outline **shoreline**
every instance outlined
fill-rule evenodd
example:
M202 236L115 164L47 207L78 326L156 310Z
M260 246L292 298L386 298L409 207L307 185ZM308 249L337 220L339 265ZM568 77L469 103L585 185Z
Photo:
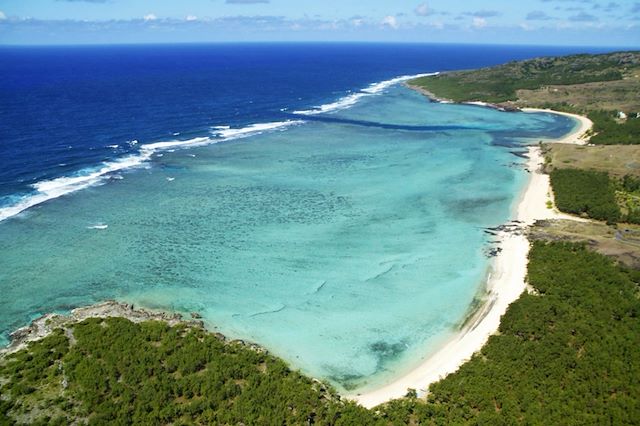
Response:
M587 144L593 128L593 122L588 118L586 116L548 109L532 108L523 108L519 111L526 113L550 113L572 118L579 123L576 129L560 139L552 139L542 140L542 142L568 144L574 144L583 145Z
M346 395L346 398L351 399L368 408L405 396L410 389L415 389L419 398L427 395L429 386L457 370L486 344L487 340L498 331L501 319L510 304L519 298L528 288L526 281L528 258L530 243L525 233L525 229L537 220L571 218L575 217L561 213L554 207L549 175L542 173L542 167L544 160L540 146L529 146L526 167L530 172L529 179L514 202L515 208L512 221L520 225L515 228L501 230L498 236L502 250L494 257L486 284L486 295L484 302L466 325L420 365L393 382L374 390L359 394ZM578 124L569 134L557 139L548 139L543 142L585 144L593 124L588 118L558 111L526 108L522 112L529 113L545 112L568 116L576 120ZM427 96L432 95L424 90L419 91ZM552 208L546 207L549 200L552 204Z
M531 173L513 204L513 219L506 225L499 227L496 236L501 249L493 259L489 266L481 303L465 318L462 327L452 332L439 348L409 372L387 384L376 389L359 394L345 393L343 397L357 402L368 409L387 401L405 396L409 389L415 389L420 397L427 394L429 385L456 371L486 344L488 338L498 330L501 318L509 306L527 289L526 280L529 246L525 231L526 227L541 219L576 218L559 212L554 208L547 208L547 201L553 200L549 177L540 170L544 160L540 146L529 146L526 167ZM9 346L0 349L0 356L20 350L30 342L43 338L56 328L64 328L88 318L117 316L136 322L151 320L165 321L171 325L183 323L193 326L204 327L198 316L192 314L193 320L183 319L181 315L136 308L128 304L110 301L73 309L69 315L48 314L36 319L29 325L12 332ZM593 124L588 118L551 110L526 108L521 111L528 113L552 113L568 116L576 120L577 124L571 132L563 137L544 142L585 144ZM224 336L209 330L221 339L226 340ZM421 92L435 101L440 102L426 93ZM260 346L240 341L250 346ZM478 105L493 108L496 106Z
M541 142L556 143L587 144L593 128L593 122L587 117L582 115L560 111L549 109L526 107L519 107L502 104L496 104L479 101L466 101L457 103L461 105L469 105L494 109L505 112L542 113L550 113L564 116L572 118L578 122L578 127L562 138L541 140ZM457 102L452 100L438 97L434 94L421 86L413 85L408 82L402 84L409 89L422 94L433 102L448 104L452 104Z
M147 321L161 321L166 323L170 326L181 324L191 327L204 328L204 322L200 320L198 314L192 313L192 319L185 319L180 313L170 313L162 311L156 311L112 300L108 300L94 304L73 309L67 314L49 313L35 319L29 324L16 330L10 334L10 342L6 347L0 348L0 357L17 352L27 347L29 343L40 340L46 337L58 328L66 329L71 326L90 318L106 318L115 317L124 318L135 323ZM222 334L212 332L218 339L227 340Z

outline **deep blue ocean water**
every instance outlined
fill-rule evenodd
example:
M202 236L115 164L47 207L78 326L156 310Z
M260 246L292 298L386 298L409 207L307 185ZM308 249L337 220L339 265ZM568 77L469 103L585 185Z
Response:
M33 183L70 174L138 150L139 146L129 144L137 140L140 144L208 135L212 126L224 125L241 127L254 123L283 121L291 118L288 112L328 103L373 83L403 75L480 67L528 57L563 54L595 49L571 48L441 45L349 44L223 44L217 45L65 47L0 47L0 206L15 202L15 196L31 192Z
M396 83L399 76L489 65L526 57L577 52L572 48L418 45L243 44L226 45L0 48L0 292L0 330L4 336L39 315L113 298L154 308L200 313L208 326L231 336L256 341L308 373L331 381L340 388L356 389L373 386L408 369L432 350L456 327L481 289L490 264L483 251L488 243L482 228L509 221L512 206L526 178L519 155L525 142L565 134L576 125L570 118L549 114L506 113L482 107L433 103Z

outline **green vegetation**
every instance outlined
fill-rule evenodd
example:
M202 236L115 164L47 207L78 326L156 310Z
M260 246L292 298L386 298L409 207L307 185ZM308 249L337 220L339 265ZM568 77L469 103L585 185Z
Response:
M0 423L67 424L74 420L92 424L248 424L398 425L407 424L633 424L640 416L640 332L640 304L638 286L639 274L616 266L607 258L576 244L535 242L530 255L529 282L539 295L524 294L508 310L501 323L499 334L491 337L487 345L456 373L433 385L426 403L412 394L371 411L338 399L331 390L288 369L284 363L268 355L237 343L224 343L202 329L154 322L135 324L123 319L89 319L72 327L72 340L61 330L0 362Z
M610 223L621 222L640 224L640 176L637 169L639 152L634 147L614 146L589 147L564 144L549 146L546 153L547 163L546 168L551 171L551 183L554 189L557 205L560 210L572 214L585 215L594 219L606 221ZM634 170L634 174L624 173L631 168Z
M590 250L595 251L613 259L617 262L630 268L640 270L640 226L626 223L620 223L615 226L611 226L602 222L592 221L579 221L567 219L556 219L552 220L538 220L527 232L529 239L547 241L576 242L586 242Z
M554 190L555 199L558 209L564 212L575 214L585 214L594 219L606 221L610 223L618 222L621 218L621 213L616 201L615 188L607 173L593 171L573 169L556 169L551 172L551 183Z
M637 112L629 112L626 119L621 122L616 121L616 113L609 111L597 111L588 114L588 118L592 120L594 124L593 131L595 133L590 139L590 143L604 145L621 145L640 144L640 119Z
M616 204L620 212L619 221L630 223L640 224L640 151L637 146L621 145L580 146L571 144L549 144L544 147L546 160L545 169L557 177L552 182L556 196L564 197L569 199L568 203L559 204L559 208L564 211L577 214L584 213L594 218L613 222L615 218L587 211L587 206L610 204L609 210L614 212ZM559 169L575 169L579 172L559 173L552 172ZM608 175L608 184L603 176ZM584 176L591 176L587 181ZM593 187L587 185L598 185Z
M640 121L637 117L637 112L640 108L640 99L637 95L640 91L640 52L618 52L598 55L578 55L535 59L508 63L503 65L475 70L449 72L434 76L411 80L409 84L427 90L439 98L449 99L457 102L480 101L497 104L506 108L527 107L546 108L573 113L588 115L593 122L595 135L590 141L595 144L640 144ZM629 118L625 120L615 120L618 112L625 112Z
M237 343L225 343L203 329L180 326L174 327L155 321L136 324L122 318L96 319L87 320L72 327L74 342L71 346L66 336L61 332L52 335L9 357L0 370L0 377L11 379L1 387L1 393L11 398L0 402L3 415L29 423L54 424L69 424L73 418L91 424L189 424L235 424L241 420L247 424L304 424L314 416L328 418L347 416L356 408L354 404L337 402L331 390L292 371L280 360Z
M624 214L625 220L626 221L631 223L640 224L640 178L632 175L625 175L621 180L617 182L617 187L616 196L617 202Z
M552 57L513 62L493 67L467 71L448 72L432 77L423 77L410 81L410 84L422 87L440 97L459 102L466 101L480 101L498 103L517 100L517 90L526 89L536 89L550 85L572 85L594 82L622 80L625 69L640 66L640 52L619 52L610 54L596 55L576 55L561 57Z
M508 310L501 322L499 335L491 337L488 344L456 373L432 387L431 403L445 411L447 422L455 424L463 421L489 425L512 424L633 424L640 417L640 386L635 378L640 376L640 353L635 349L640 342L640 301L638 297L638 274L616 267L609 259L588 250L582 245L535 242L532 247L528 272L529 283L540 295L524 294Z
M625 175L621 181L622 188L626 191L631 193L640 191L640 178L637 177L632 175Z
M640 74L637 68L622 67L623 73L623 79L619 80L567 85L549 85L533 90L521 89L517 91L517 106L523 107L530 106L545 106L553 109L571 112L581 113L585 111L636 111L640 110L640 100L637 95L640 84Z

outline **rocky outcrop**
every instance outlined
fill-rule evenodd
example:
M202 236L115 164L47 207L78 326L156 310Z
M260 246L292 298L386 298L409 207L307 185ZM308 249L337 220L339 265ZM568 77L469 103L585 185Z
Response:
M29 325L17 330L10 335L11 343L5 348L0 350L0 357L26 348L29 343L42 339L57 329L62 329L72 344L74 340L72 326L89 318L99 318L120 317L136 323L148 321L159 321L166 322L170 327L181 324L191 327L204 328L204 322L198 318L202 316L194 311L190 315L192 319L184 319L180 313L170 313L159 311L154 311L142 308L136 308L131 304L111 300L84 307L76 308L66 315L52 313L44 315L36 319ZM245 340L228 340L223 334L216 332L210 332L213 336L222 341L231 344L241 345L260 353L269 353L266 349L259 345Z
M12 353L21 350L30 342L39 340L47 336L54 330L60 328L67 330L69 326L87 319L92 318L123 317L133 322L140 322L153 320L166 322L170 326L181 324L197 327L204 327L204 322L197 320L186 320L178 313L157 312L135 307L131 304L114 301L107 301L100 303L72 310L69 315L50 313L36 319L29 325L21 328L10 334L11 342L8 347L2 350L0 354ZM223 341L225 336L219 335Z

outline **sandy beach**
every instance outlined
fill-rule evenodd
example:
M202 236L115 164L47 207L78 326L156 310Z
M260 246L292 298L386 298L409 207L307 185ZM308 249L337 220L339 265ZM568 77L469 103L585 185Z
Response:
M501 316L506 312L508 306L518 298L526 288L526 277L529 247L529 242L524 233L524 228L539 219L574 218L547 207L547 202L553 200L549 176L540 172L544 160L539 146L530 146L527 168L531 172L529 181L515 205L514 221L520 221L520 231L502 231L499 235L502 251L494 258L487 281L487 293L486 302L469 323L440 349L423 363L406 375L383 387L363 394L346 396L369 408L405 395L408 389L415 389L419 396L424 396L430 384L435 382L454 372L476 352L480 350L490 336L498 330ZM584 117L548 110L527 109L523 112L549 112L570 116L581 123L571 133L559 139L545 141L557 143L577 143L584 144L592 125L591 121Z

